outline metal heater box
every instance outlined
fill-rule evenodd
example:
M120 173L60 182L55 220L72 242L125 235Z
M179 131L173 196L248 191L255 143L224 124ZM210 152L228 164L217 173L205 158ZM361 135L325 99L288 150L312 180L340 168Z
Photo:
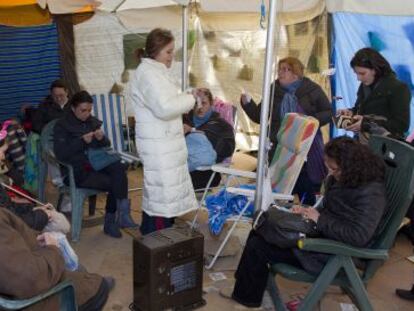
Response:
M203 267L203 257L204 239L203 235L199 233L186 228L168 228L144 236L140 239L135 239L133 243L133 272L134 300L132 304L132 309L141 311L180 310L192 309L206 304L202 297Z

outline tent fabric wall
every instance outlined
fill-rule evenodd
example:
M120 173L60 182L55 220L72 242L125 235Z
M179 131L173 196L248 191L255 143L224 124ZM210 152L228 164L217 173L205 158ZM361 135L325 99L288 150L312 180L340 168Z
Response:
M334 51L333 55L336 72L334 79L334 88L337 95L344 98L336 103L337 108L348 108L353 107L356 99L356 94L359 83L349 64L355 52L361 48L366 47L372 47L379 51L390 63L399 78L407 83L411 87L412 93L414 89L412 72L414 72L414 17L394 16L384 16L363 14L345 13L333 13L334 39ZM413 128L414 119L411 118L411 128ZM414 99L411 104L411 110L413 111ZM334 134L343 134L343 130Z
M49 93L49 86L52 81L59 77L60 66L56 25L52 25L29 27L12 27L0 26L0 101L1 105L0 116L0 121L16 115L23 104L37 104Z

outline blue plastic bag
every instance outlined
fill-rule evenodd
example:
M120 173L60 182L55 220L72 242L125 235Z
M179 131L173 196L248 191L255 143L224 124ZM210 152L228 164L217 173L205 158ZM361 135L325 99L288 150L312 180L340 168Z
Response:
M208 196L206 199L206 205L208 210L209 218L209 227L211 232L216 235L220 234L225 223L228 218L234 215L238 215L242 210L245 206L248 200L246 196L229 193L224 189L221 189L217 194ZM254 214L254 205L255 204L251 203L246 210L242 216L250 217ZM240 187L242 188L252 189L252 186L248 185L244 185Z

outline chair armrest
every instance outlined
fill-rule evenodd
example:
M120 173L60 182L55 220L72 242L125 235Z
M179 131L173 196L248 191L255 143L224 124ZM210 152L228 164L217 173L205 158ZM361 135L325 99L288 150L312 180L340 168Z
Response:
M227 190L226 191L230 193L242 195L249 197L254 197L255 193L255 189L246 189L233 187L229 187L225 189ZM292 195L277 193L272 193L273 200L281 200L292 201L294 198L294 196Z
M27 307L58 293L66 292L66 299L70 299L72 303L75 307L75 300L73 284L70 280L66 280L59 283L55 286L47 291L36 296L28 299L16 300L11 300L0 297L0 305L1 309L12 310L19 310Z
M298 241L298 247L303 250L319 252L329 254L350 256L359 258L364 259L369 259L386 260L388 257L388 250L382 249L375 249L361 248L353 247L344 243L327 239L318 239L306 238Z
M255 179L256 177L256 173L254 172L240 170L227 167L224 166L219 164L214 164L216 165L211 166L211 170L215 171L216 172L224 174L237 176L242 177Z

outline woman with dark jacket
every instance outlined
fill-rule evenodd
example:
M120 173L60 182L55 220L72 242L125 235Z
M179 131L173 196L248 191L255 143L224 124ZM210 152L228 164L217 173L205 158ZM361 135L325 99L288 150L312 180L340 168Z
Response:
M361 83L357 93L357 99L354 107L350 110L339 110L337 113L352 116L356 122L346 128L346 129L359 134L360 139L364 139L364 133L370 133L374 123L382 127L392 135L399 138L403 138L409 127L410 119L410 109L411 93L409 87L404 83L397 79L389 63L382 55L372 48L363 48L358 51L351 60L350 64Z
M321 206L314 208L293 207L293 212L302 214L306 218L312 219L316 223L316 227L321 237L338 241L357 247L367 247L375 237L375 233L386 207L384 180L384 163L366 146L350 138L340 137L328 142L325 148L325 162L329 172L326 184L326 191ZM236 273L236 283L231 297L238 302L249 307L259 307L265 290L269 271L267 265L277 263L284 263L302 268L311 273L318 274L331 256L325 254L305 251L295 248L279 248L266 242L262 237L251 231Z
M225 159L232 156L235 149L235 136L233 127L226 121L220 117L219 113L213 111L213 97L211 91L206 88L201 88L197 90L197 95L199 99L199 105L197 104L188 114L184 115L184 132L186 135L194 131L203 132L206 136L217 154L216 163L222 162ZM200 189L206 186L213 171L209 170L207 171L193 171L189 173L191 177L194 189ZM220 181L220 175L218 173L210 186L216 186Z
M54 151L58 160L73 166L75 182L78 187L103 190L108 192L107 198L104 229L104 233L117 238L123 236L118 228L133 227L137 226L130 217L130 209L128 197L128 181L126 173L126 167L119 161L111 164L98 171L95 171L88 159L87 152L89 148L101 148L110 146L110 142L101 128L102 122L91 115L93 100L87 91L81 91L74 95L70 103L71 107L70 112L65 115L64 118L58 120L54 128Z
M269 152L269 163L272 159L277 145L277 134L282 120L285 114L291 112L295 112L314 117L318 120L321 127L330 122L332 115L331 105L327 97L321 87L317 84L304 76L304 65L296 58L290 57L279 60L278 67L278 79L271 85L271 91L274 96L272 100L270 128L270 139L272 146ZM319 190L321 182L326 177L326 171L323 161L323 141L322 134L319 130L315 138L308 155L307 163L304 165L293 192L299 194L304 203L313 205L315 201L314 192ZM241 105L243 109L252 121L260 123L261 102L258 106L248 94L242 94L241 99Z

